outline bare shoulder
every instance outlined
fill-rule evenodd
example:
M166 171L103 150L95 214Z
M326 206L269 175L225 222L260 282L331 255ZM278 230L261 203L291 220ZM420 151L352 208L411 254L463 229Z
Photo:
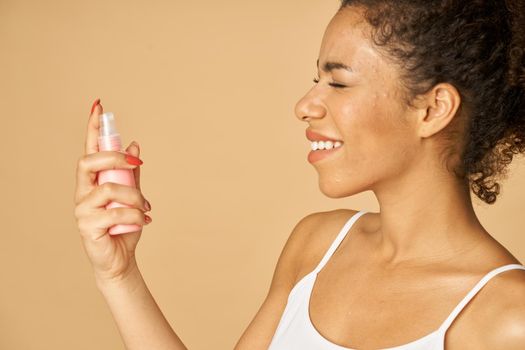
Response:
M332 210L312 213L302 218L296 225L289 236L281 255L293 255L294 264L296 269L301 267L309 256L323 254L332 242L343 225L347 220L359 211L351 209L336 209Z
M315 225L312 225L307 236L304 237L304 243L302 251L302 256L300 260L300 266L305 270L311 270L317 264L328 249L345 223L359 211L351 209L336 209L334 210L314 213L315 221ZM358 226L363 220L360 219L358 224L354 225ZM355 226L351 229L355 231Z
M295 278L304 256L305 249L311 245L312 237L315 237L320 228L326 225L329 217L333 216L333 211L315 212L307 215L300 219L294 227L288 237L285 243L278 260L270 289L270 292L276 284L285 284L285 289L289 290L293 287Z
M514 270L506 271L495 277L496 280L486 297L491 299L486 305L484 313L480 319L478 333L482 344L488 349L505 349L512 350L525 349L525 270ZM489 283L485 288L491 284Z
M317 232L331 231L320 229L328 226L334 220L341 220L346 211L347 218L352 211L339 209L325 212L316 212L305 216L298 221L289 235L278 258L267 295L259 309L252 320L243 333L235 346L234 350L242 350L246 349L255 350L268 348L286 306L289 294L294 285L299 269L302 265L308 247L313 247L312 241L320 238Z
M289 291L294 285L299 269L304 266L305 260L311 255L317 255L324 253L335 237L343 224L358 211L347 209L335 209L335 210L316 212L309 214L302 218L295 226L289 236L283 248L277 264L273 283L286 283ZM283 278L280 267L284 260L286 262L285 267L288 271L286 278Z

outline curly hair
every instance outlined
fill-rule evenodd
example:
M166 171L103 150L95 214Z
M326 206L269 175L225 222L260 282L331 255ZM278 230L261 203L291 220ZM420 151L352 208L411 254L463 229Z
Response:
M408 103L416 96L429 91L437 84L443 82L449 83L456 87L462 100L458 114L466 113L463 130L460 138L452 139L452 152L461 144L460 152L455 151L459 160L454 168L454 174L468 185L479 199L492 205L500 192L500 185L496 180L506 178L507 168L515 155L525 152L525 1L506 0L342 0L339 11L349 6L356 6L364 9L364 16L371 28L371 38L377 49L401 67L401 81Z

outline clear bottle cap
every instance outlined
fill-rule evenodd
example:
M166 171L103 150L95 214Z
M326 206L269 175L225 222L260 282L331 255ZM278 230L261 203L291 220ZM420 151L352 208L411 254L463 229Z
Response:
M116 128L115 118L113 113L111 112L105 112L99 116L99 121L100 125L99 130L99 136L107 136L118 135L118 132Z

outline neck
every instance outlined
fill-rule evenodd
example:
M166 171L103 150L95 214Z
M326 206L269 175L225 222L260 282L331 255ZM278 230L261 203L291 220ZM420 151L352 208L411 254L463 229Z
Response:
M377 258L386 266L396 266L401 263L422 264L444 261L460 254L465 253L481 243L485 231L478 219L473 208L468 185L449 174L420 170L410 173L402 174L389 183L384 183L373 190L378 199L380 208L379 220L374 250ZM434 167L419 167L415 169L437 169Z

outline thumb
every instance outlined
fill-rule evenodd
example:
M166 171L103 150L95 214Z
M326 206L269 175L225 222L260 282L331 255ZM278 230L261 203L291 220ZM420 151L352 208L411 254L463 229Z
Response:
M136 141L132 141L125 151L129 154L133 156L138 157L140 156L140 147L139 145ZM140 166L136 166L133 170L136 186L139 190L141 190L140 183Z

